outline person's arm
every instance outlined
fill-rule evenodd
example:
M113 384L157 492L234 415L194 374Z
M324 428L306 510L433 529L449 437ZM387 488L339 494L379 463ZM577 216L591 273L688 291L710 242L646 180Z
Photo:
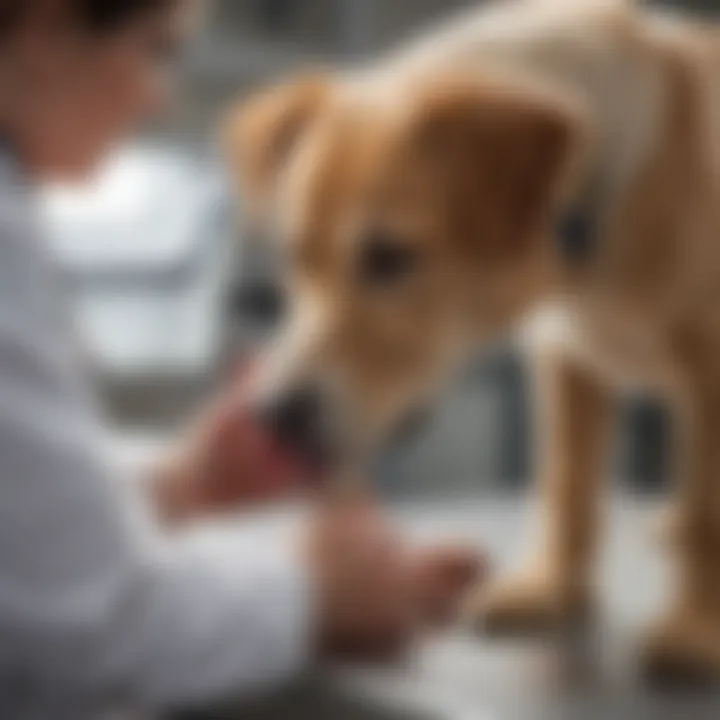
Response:
M74 396L70 373L50 339L36 336L11 312L0 311L0 636L4 646L14 644L23 661L41 680L91 694L115 690L153 705L180 704L284 678L298 670L310 652L311 606L309 580L300 560L281 540L256 547L239 537L228 536L212 551L200 543L164 542L131 506L138 501L129 482L112 474L104 462L101 436L92 416Z

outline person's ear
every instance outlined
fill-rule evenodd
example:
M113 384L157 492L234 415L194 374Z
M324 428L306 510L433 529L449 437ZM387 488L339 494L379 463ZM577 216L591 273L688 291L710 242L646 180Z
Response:
M330 92L330 81L325 75L311 75L259 93L232 110L224 122L222 130L223 149L240 188L253 205L262 209L272 200L279 176L288 159L308 128L320 113Z
M437 183L438 192L443 199L455 235L480 248L485 258L511 258L523 252L539 238L556 211L564 189L585 146L585 123L575 109L556 98L499 81L491 83L473 78L439 81L424 92L414 111L411 136L415 150Z

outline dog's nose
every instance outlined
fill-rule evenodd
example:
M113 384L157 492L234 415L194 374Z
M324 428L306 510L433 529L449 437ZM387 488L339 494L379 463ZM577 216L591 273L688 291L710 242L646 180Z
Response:
M318 450L321 440L321 400L319 391L308 388L300 388L282 395L266 405L263 410L263 418L266 425L281 444L306 452L314 453Z
M278 284L268 280L251 282L243 282L233 289L228 301L230 314L244 322L256 323L265 326L274 326L281 320L285 313L285 298Z

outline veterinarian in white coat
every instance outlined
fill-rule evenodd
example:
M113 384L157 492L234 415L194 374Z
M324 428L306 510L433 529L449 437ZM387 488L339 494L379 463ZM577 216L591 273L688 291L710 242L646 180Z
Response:
M92 395L85 381L54 273L46 258L33 187L47 178L81 177L92 169L111 143L163 104L166 62L182 34L192 0L3 0L0 4L0 416L0 718L93 718L108 704L162 709L211 700L290 677L327 647L352 646L403 633L410 609L402 604L408 572L391 531L368 509L327 510L312 524L314 542L304 545L277 540L259 546L230 531L214 544L163 534L155 515L191 514L218 478L187 469L203 463L178 463L181 472L167 470L154 496L157 514L139 491L140 483L130 483L109 465ZM184 449L187 458L227 467L211 431L204 440ZM248 450L244 477L237 476L236 500L241 500L252 457ZM229 418L217 415L209 425L227 436Z

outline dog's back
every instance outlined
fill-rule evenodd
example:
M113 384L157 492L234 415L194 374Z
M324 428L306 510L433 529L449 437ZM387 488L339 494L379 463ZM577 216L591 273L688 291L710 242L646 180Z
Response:
M714 207L714 188L720 191L720 65L720 28L676 13L649 9L621 0L593 0L583 3L560 0L514 0L464 13L360 72L370 88L387 87L393 94L412 84L412 78L477 71L558 94L581 108L594 139L587 160L592 185L600 185L601 203L595 220L602 235L599 263L611 281L597 285L585 281L581 291L598 290L611 310L605 314L616 327L620 318L634 318L626 330L629 336L663 335L669 323L699 322L720 307L712 287L720 287L720 249L715 248L720 222ZM660 340L648 344L654 361L662 355ZM606 350L612 345L602 331L597 345ZM636 365L649 369L650 359L644 351Z

